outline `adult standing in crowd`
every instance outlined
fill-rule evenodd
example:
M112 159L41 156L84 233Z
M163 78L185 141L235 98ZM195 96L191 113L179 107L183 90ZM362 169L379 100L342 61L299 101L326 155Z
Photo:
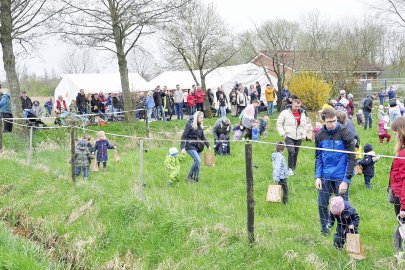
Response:
M2 118L13 118L12 112L11 105L10 97L8 93L8 90L0 89L0 122ZM12 130L12 119L5 121L4 122L4 132L11 132Z
M41 118L43 114L43 110L41 106L40 105L39 101L35 100L33 103L33 105L30 112L36 116L36 117Z
M176 85L176 91L175 89L173 100L174 98L174 109L177 116L177 119L183 119L183 101L184 99L183 92L181 89L179 84Z
M199 111L204 112L204 104L205 94L204 90L200 87L198 87L195 93L196 99L196 110Z
M237 114L237 98L238 94L236 89L234 87L229 94L229 99L231 107L231 115L235 117Z
M405 185L405 121L405 117L401 117L392 122L391 128L395 133L396 141L395 150L398 158L393 160L390 173L390 187L392 190L393 200L394 206L395 218L400 217L402 223L405 223L405 191L404 193ZM401 236L399 231L399 227L397 227L393 235L394 239L394 246L397 253L397 258L404 262L405 259L402 244L403 240Z
M80 89L80 90L76 98L76 104L80 115L81 114L86 114L87 112L87 100L85 94L84 89Z
M50 117L52 113L53 103L53 102L52 98L49 98L49 100L45 102L45 106L44 104L46 111L46 117Z
M255 85L251 84L249 88L249 94L251 102L254 100L258 100L258 93L257 93Z
M210 108L213 107L214 99L214 94L211 88L208 88L207 92L208 100Z
M252 104L247 105L242 114L241 123L246 131L246 133L244 137L246 139L252 139L252 131L253 125L256 120L255 118L256 114L256 108L260 106L260 101L258 100L254 100L253 99Z
M282 90L281 95L282 101L284 101L288 100L291 94L289 90L285 85Z
M257 80L256 83L256 90L258 97L259 102L261 99L261 95L262 91L261 93L261 87L259 82Z
M394 99L396 95L395 91L393 87L394 86L390 86L390 87L387 94L388 94L388 96L389 100Z
M218 100L219 106L219 115L220 117L224 117L226 116L227 100L225 93L221 92L220 92Z
M193 158L194 162L192 165L187 178L188 182L199 182L200 165L201 159L200 155L204 148L204 144L209 150L210 148L209 142L206 139L202 128L204 116L203 112L197 110L187 123L181 138L181 142L180 147L182 149L182 153L188 152L189 155Z
M188 115L192 115L194 114L196 109L195 100L195 93L194 86L195 88L194 84L192 89L188 91L187 100L187 106L189 110Z
M367 95L366 100L365 98L363 112L365 120L364 129L366 130L369 123L369 127L371 130L372 126L372 122L373 122L371 113L373 108L373 99L375 98L374 95Z
M159 85L155 88L153 96L156 110L156 116L158 120L160 120L160 116L162 116L162 120L165 121L166 119L166 117L165 112L163 106L163 99L165 95L160 88L160 85Z
M237 104L238 108L237 115L240 115L243 110L245 109L248 104L248 98L245 92L244 92L242 87L239 87L238 90L237 100Z
M170 121L171 119L171 118L174 113L174 100L173 96L172 91L168 90L166 86L164 86L165 100L165 106L167 110L167 114L169 118Z
M395 99L390 99L389 102L389 112L390 122L393 123L397 118L401 117L401 110L403 110L403 104L399 101Z
M353 98L353 94L349 93L347 96L347 98L349 102L346 108L347 112L347 115L349 119L352 119L354 114L354 107Z
M58 116L63 112L69 111L68 110L68 108L65 100L64 100L62 95L59 95L57 101L56 99L56 104L55 111L57 116Z
M91 112L95 114L97 114L104 120L105 120L105 116L103 112L101 111L101 107L105 106L104 105L100 100L97 93L93 95L91 102Z
M384 105L384 101L386 93L386 90L383 88L381 88L379 94L378 94L380 105Z
M99 101L101 102L102 106L99 108L102 113L105 114L106 106L106 98L103 92L101 91L100 90L98 97Z
M329 201L331 194L342 195L346 202L348 199L348 190L354 168L355 159L355 155L346 153L318 150L316 151L315 174L315 185L318 190L318 207L322 234L329 234L329 228L327 227L329 214L328 209ZM316 135L315 144L317 148L340 150L354 152L355 146L354 137L346 127L338 123L335 109L324 109L321 114L321 118L324 123L324 128L319 131Z
M277 90L270 84L268 84L267 83L265 92L267 104L267 115L272 115L273 113L274 107L274 103L275 97Z
M27 92L26 91L22 91L21 102L23 112L23 116L26 118L27 117L29 112L31 109L33 104L32 103L31 99L27 96Z
M293 175L296 168L297 160L299 151L299 147L302 143L302 139L306 137L306 117L303 109L301 109L301 101L298 99L294 99L291 106L289 106L284 110L282 111L277 119L277 130L280 136L284 137L288 152L288 159L289 175Z
M145 102L145 106L147 110L147 115L149 123L150 122L152 118L152 115L153 109L155 106L153 95L153 92L151 91L149 91L146 98Z

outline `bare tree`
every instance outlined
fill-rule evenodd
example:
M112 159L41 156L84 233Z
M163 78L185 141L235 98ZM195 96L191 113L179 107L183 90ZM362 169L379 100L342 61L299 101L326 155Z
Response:
M405 27L405 1L401 0L378 0L375 4L371 4L371 7L375 10L377 14L376 15L380 17L387 23L387 22L395 26L402 27L400 28Z
M194 0L192 3L183 8L174 22L166 26L164 38L163 38L168 45L168 61L174 65L181 66L185 66L190 72L196 84L200 84L196 76L200 78L202 90L206 91L206 79L207 75L216 69L226 64L237 52L234 46L234 38L217 12L212 4L205 5ZM206 95L205 104L208 109L208 98ZM211 111L207 110L208 117L211 117ZM197 70L199 74L195 74L194 70Z
M295 65L295 52L297 47L298 37L300 33L299 24L285 20L280 19L272 21L268 20L259 26L256 26L255 34L258 41L256 48L260 48L266 50L266 54L272 59L272 66L266 68L265 63L261 63L265 71L271 71L275 73L278 81L277 84L279 90L283 88L286 78L287 72L293 72ZM276 93L278 98L277 106L280 110L281 104L281 90Z
M97 72L97 68L94 62L93 54L88 49L82 50L74 49L70 49L72 50L67 51L64 56L60 63L61 69L63 73L74 74L92 73Z
M139 42L142 37L155 31L157 26L170 21L172 17L172 13L178 8L184 5L189 0L90 0L86 1L76 0L60 0L65 4L69 6L69 10L61 19L64 24L60 31L64 37L74 42L76 45L87 46L112 52L117 58L121 80L121 84L124 100L124 107L127 111L131 105L131 101L129 89L128 70L128 66L127 59L128 55L135 47L139 46ZM126 112L125 116L128 121L130 116Z
M130 57L130 68L133 72L137 72L141 77L148 81L155 77L156 76L161 72L161 68L156 62L153 56L148 52L139 48L136 48L132 53Z
M42 30L47 21L63 10L64 6L60 4L56 5L54 0L2 0L0 3L0 39L3 55L3 63L11 96L13 114L17 116L22 116L20 93L20 87L16 70L16 61L14 51L14 45L17 44L27 50L27 46L34 46L34 42L36 38L46 35L48 33Z

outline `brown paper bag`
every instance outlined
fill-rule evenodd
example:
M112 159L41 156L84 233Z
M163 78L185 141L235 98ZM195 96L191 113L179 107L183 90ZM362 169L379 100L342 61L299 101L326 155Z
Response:
M268 190L266 200L268 202L282 202L283 193L281 185L271 185L271 183L268 187Z
M98 166L97 161L94 155L91 158L90 171L97 172L99 170Z
M119 162L120 160L119 153L117 149L114 149L114 156L115 162Z
M354 169L355 171L355 175L359 175L363 174L363 167L360 165L356 165Z
M215 156L213 152L211 151L206 151L204 154L204 165L207 166L215 166Z
M359 234L346 233L346 252L347 250L349 256L354 259L359 260L365 259L365 254L363 245Z

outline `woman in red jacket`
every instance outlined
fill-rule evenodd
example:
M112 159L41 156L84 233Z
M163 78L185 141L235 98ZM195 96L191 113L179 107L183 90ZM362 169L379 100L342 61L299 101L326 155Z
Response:
M194 90L192 88L188 94L187 99L187 105L189 109L189 115L193 115L196 111L195 99L196 99Z
M405 117L400 117L395 120L392 124L391 128L395 133L396 141L395 150L399 158L395 158L393 161L390 173L390 185L392 189L394 200L394 208L396 216L400 215L399 216L404 223L405 219ZM403 252L402 243L403 239L401 237L398 226L394 233L394 245L397 253L397 257L400 261L405 259Z

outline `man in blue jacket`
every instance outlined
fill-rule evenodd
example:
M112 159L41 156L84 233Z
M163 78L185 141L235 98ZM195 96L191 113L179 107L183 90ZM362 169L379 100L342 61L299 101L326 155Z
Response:
M4 90L0 89L0 120L1 122L1 118L11 118L13 117L11 109L11 104L10 97L8 94L8 90ZM8 119L10 120L4 121L4 132L11 132L12 130L12 120Z
M315 186L318 190L318 205L321 227L321 232L328 235L329 231L327 227L328 221L328 210L329 200L332 193L336 195L342 195L346 202L348 199L348 189L354 168L355 160L355 155L337 151L347 151L354 152L355 148L355 143L353 134L344 126L338 123L335 109L324 109L321 116L325 124L323 129L316 134L315 143L317 148L330 149L336 151L316 150Z

